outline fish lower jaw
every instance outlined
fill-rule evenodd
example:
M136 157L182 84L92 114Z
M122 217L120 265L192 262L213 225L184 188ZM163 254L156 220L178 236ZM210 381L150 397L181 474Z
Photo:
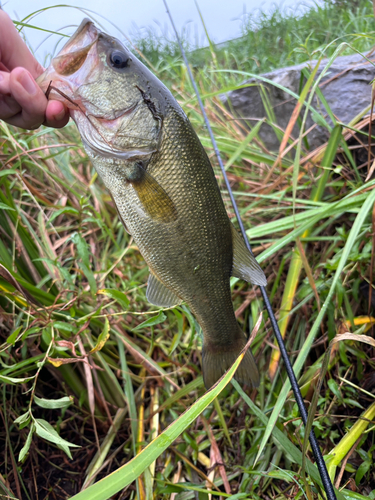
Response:
M106 143L100 135L95 131L92 133L82 129L80 131L83 144L87 153L91 158L95 158L124 161L130 161L138 159L142 159L142 161L145 161L157 150L153 149L144 149L120 150L110 144L110 142Z

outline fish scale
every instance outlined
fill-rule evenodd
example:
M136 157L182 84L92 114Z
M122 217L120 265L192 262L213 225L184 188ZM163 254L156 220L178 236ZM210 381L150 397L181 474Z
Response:
M113 199L123 224L132 236L150 269L147 291L147 299L155 305L169 307L185 301L197 318L203 333L203 376L206 387L212 386L232 364L245 344L246 338L236 321L231 299L230 280L231 275L265 286L266 280L262 270L229 220L210 161L188 119L168 89L132 54L115 39L99 31L91 21L85 20L59 55L58 64L51 65L38 81L43 89L52 80L53 86L59 88L80 107L71 104L72 116L78 127L87 153ZM253 356L248 349L235 375L242 384L256 386L260 380ZM69 68L69 75L57 73L56 68ZM62 95L50 93L51 98L63 99ZM75 61L75 47L80 47ZM81 56L87 52L86 60Z

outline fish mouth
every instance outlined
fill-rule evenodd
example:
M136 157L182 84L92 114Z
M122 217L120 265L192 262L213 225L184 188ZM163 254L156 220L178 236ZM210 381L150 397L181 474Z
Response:
M89 18L84 18L74 34L70 38L60 51L59 56L71 52L74 46L74 50L73 52L86 47L93 44L97 39L100 31Z
M90 51L97 41L101 33L90 19L85 17L76 31L70 38L56 57L53 59L51 64L47 70L39 76L36 80L40 88L52 98L64 102L70 109L77 109L77 104L72 102L73 92L72 86L67 78L68 77L78 72L85 62ZM58 90L56 90L58 84Z
M76 72L84 63L91 48L98 41L99 32L93 23L88 19L84 19L75 33L63 48L59 55L52 60L52 65L58 75L65 76L69 76ZM74 50L70 49L74 46Z
M68 107L74 110L85 112L80 105L80 99L77 99L75 91L80 85L79 81L85 79L80 70L89 55L91 61L99 59L95 47L99 39L111 38L99 30L90 19L85 18L76 31L64 46L56 57L54 57L49 68L36 79L39 86L45 93L47 98L61 101ZM109 126L115 126L117 119L130 114L137 108L138 100L130 106L126 108L116 109L109 112L103 113L98 109L94 114L91 110L90 115L104 122ZM91 62L89 70L85 70L86 74L90 74L97 63Z

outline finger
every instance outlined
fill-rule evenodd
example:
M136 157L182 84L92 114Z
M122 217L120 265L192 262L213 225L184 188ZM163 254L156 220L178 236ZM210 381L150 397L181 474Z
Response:
M48 101L47 107L45 115L46 119L44 125L56 128L60 128L65 126L68 122L70 117L68 109L61 102L52 100L53 101Z
M69 111L63 103L56 101L46 101L42 96L40 106L40 112L35 118L35 122L31 126L23 113L28 112L32 114L35 108L30 109L30 96L25 96L22 100L18 87L13 85L11 90L11 73L4 72L0 72L0 119L12 124L20 126L24 128L37 128L39 125L40 118L44 112L43 123L48 126L60 128L66 125L69 120ZM11 95L12 93L22 102L26 100L26 108L22 114L22 107ZM16 75L19 82L21 68L17 68L14 72L12 76ZM32 84L32 97L35 89ZM24 94L25 89L21 92ZM15 120L11 119L15 116ZM45 105L46 109L44 110ZM22 78L21 83L22 86Z
M43 92L36 83L30 73L23 68L19 67L11 71L9 83L10 93L12 97L22 108L20 115L17 115L16 120L8 118L7 121L12 124L23 128L32 129L38 128L44 121L45 117L45 113L47 106L47 100Z
M21 108L17 102L12 98L9 96L0 96L0 120L3 120L8 122L9 119L20 112L21 112Z
M63 110L59 112L55 115L54 111L50 112L50 118L43 122L44 125L56 128L61 128L65 126L68 122L70 118L69 112L63 106ZM38 123L31 124L25 119L25 115L23 111L20 112L4 120L8 123L17 127L32 129L38 128L42 123ZM60 105L62 104L57 101L51 101L51 103L53 108L55 102ZM60 106L57 107L60 108Z
M20 105L11 97L10 86L10 73L6 72L0 72L0 119L6 120L21 111Z
M10 73L5 71L0 71L0 94L6 95L10 95Z
M5 67L10 71L19 66L26 68L31 74L35 78L43 72L43 67L39 64L25 44L19 34L13 23L7 14L0 9L0 59Z

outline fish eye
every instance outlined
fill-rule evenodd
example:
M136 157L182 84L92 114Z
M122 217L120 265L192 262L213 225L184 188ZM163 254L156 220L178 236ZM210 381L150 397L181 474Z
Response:
M129 60L129 57L124 53L118 50L113 50L110 54L109 59L111 66L116 69L121 69L125 68L128 64Z

